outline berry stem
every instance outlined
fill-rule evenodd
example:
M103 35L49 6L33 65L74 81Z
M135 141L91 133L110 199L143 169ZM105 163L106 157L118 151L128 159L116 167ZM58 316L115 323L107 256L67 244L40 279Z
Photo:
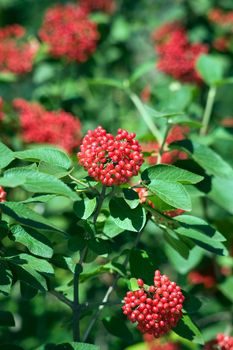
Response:
M119 277L120 279L120 275L118 272L115 276L115 277L112 284L108 289L105 294L102 300L99 304L98 310L96 311L87 328L85 333L84 334L82 341L85 342L87 339L101 312L105 305L108 304L108 301L111 294L114 290L117 284ZM139 231L133 245L132 250L134 247L135 249L138 244L140 240L143 230ZM125 259L123 263L124 268L125 267L128 265L129 259L129 254L128 254ZM145 227L149 219L149 215L147 218L147 221L145 225Z
M165 132L163 138L159 151L157 164L159 164L161 161L161 157L163 153L167 138L168 134L170 130L170 126L168 120L167 120Z
M149 129L156 139L161 145L162 141L162 137L159 130L153 122L149 114L145 108L139 97L134 93L130 92L129 95L130 98L133 103L139 112L142 117L144 121L147 125Z
M50 290L49 293L65 304L71 308L72 310L73 308L73 302L67 298L66 299L65 295L60 292L59 292L55 290Z
M100 193L96 208L94 214L93 221L95 225L97 220L97 219L101 209L103 203L105 198L106 191L106 187L107 186L103 185L101 193Z
M208 127L212 112L217 89L215 86L210 87L210 88L208 93L206 105L202 121L203 126L202 127L200 130L200 135L204 136L205 135L207 134Z
M76 264L74 273L74 277L73 302L73 341L75 342L79 342L80 340L80 323L81 309L81 305L79 302L79 277L82 271L82 265L86 255L87 251L87 247L85 247L81 253L79 262Z

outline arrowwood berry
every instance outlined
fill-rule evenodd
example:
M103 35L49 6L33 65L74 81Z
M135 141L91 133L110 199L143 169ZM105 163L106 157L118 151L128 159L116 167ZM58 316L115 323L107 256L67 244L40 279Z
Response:
M85 8L88 12L101 11L110 14L114 13L116 9L116 4L114 0L80 0L79 3L81 7Z
M217 333L216 339L210 341L205 345L204 349L207 350L213 350L217 349L224 350L233 350L233 337L220 333L218 335Z
M3 187L0 186L0 202L5 202L6 201L6 197L7 193L4 191Z
M188 82L201 83L202 80L197 71L195 67L196 62L199 56L204 53L208 53L208 49L207 45L200 43L190 43L185 29L180 23L176 22L174 23L166 24L155 31L152 35L156 45L155 49L156 49L158 56L158 62L157 66L159 70L167 74L172 76L174 78L183 82Z
M154 285L150 286L148 290L143 285L139 290L127 292L127 293L124 299L124 305L122 308L123 312L132 323L137 322L137 329L144 334L146 333L151 334L156 338L158 338L165 334L175 327L182 316L182 309L184 297L180 288L175 282L171 282L169 278L165 275L161 275L160 271L156 270L154 277ZM140 280L141 285L143 281Z
M131 177L137 175L144 160L141 151L141 147L135 137L135 133L129 133L125 130L119 129L116 137L109 133L100 126L93 131L89 130L87 134L83 139L78 156L79 163L88 171L89 176L107 186L118 185L128 182Z
M19 111L20 123L22 134L22 138L25 143L46 143L60 146L68 152L70 152L80 144L81 138L81 125L79 119L74 117L73 115L62 110L58 111L46 111L43 106L35 102L30 103L22 99L15 99L13 102L14 107Z
M214 276L203 274L198 271L191 271L188 275L188 279L189 283L194 285L199 284L203 284L206 289L208 289L213 287L216 285L216 281L214 277Z
M32 71L33 60L38 49L38 45L36 41L25 42L24 38L25 34L25 30L21 25L14 24L0 29L0 71L8 73L9 72L16 74L23 74Z
M47 10L42 27L40 30L39 35L42 41L49 45L50 54L57 58L64 57L71 61L83 62L87 60L92 53L96 50L96 44L99 37L99 34L97 30L97 25L88 18L88 12L80 6L71 4L65 5L57 5Z
M165 150L162 155L161 158L160 162L163 164L172 164L176 162L178 160L184 160L188 158L188 156L185 152L177 150L173 150L169 151L167 150L169 145L174 142L179 141L186 139L188 134L190 130L187 126L174 125L171 129L166 139L165 146ZM158 158L159 148L159 144L155 141L150 141L152 142L143 143L141 144L143 153L144 152L151 153L146 159L147 163L151 165L157 164Z

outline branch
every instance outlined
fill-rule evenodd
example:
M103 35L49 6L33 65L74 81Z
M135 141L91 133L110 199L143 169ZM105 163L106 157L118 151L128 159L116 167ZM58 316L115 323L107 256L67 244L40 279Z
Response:
M73 302L67 298L66 299L65 295L55 290L50 290L49 293L54 296L59 300L68 306L72 309L73 309Z
M82 265L87 252L87 247L85 247L82 252L80 258L79 262L76 264L74 274L74 280L73 309L73 341L75 342L79 342L80 340L80 322L81 310L81 306L79 303L79 280L80 274L82 271Z
M101 209L103 203L105 198L106 191L106 187L107 186L103 185L102 190L99 197L96 208L94 214L93 221L95 225L97 220L97 219Z
M201 129L200 130L200 135L206 135L207 133L209 123L213 108L213 106L217 90L215 86L211 86L213 87L210 87L207 98L207 101L203 117L202 123L203 125Z
M84 334L82 342L83 341L84 343L87 339L93 327L98 319L101 312L104 307L108 302L109 298L111 294L114 290L121 275L118 272L115 276L115 277L112 284L108 289L103 298L98 308L90 322L90 323ZM141 230L138 234L134 243L132 249L136 247L138 244L140 240L143 230ZM127 255L124 261L123 266L127 267L129 260L129 255ZM148 222L149 218L148 216L146 224Z

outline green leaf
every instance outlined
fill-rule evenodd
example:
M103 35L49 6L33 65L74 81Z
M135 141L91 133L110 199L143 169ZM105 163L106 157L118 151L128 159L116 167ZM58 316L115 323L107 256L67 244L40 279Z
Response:
M136 191L135 191L131 189L123 189L123 192L124 198L126 202L130 207L132 209L134 209L140 204L139 197Z
M143 105L143 106L146 111L151 118L171 118L182 115L184 113L182 112L175 112L171 111L165 112L158 111L153 108L150 107L144 104Z
M0 314L0 327L11 327L15 326L15 323L13 315L10 312L6 311L2 311L1 309Z
M124 86L122 81L114 79L104 78L95 79L89 80L89 83L93 85L101 85L106 86L113 87L121 89L124 89Z
M61 167L67 170L71 168L72 164L71 160L67 154L63 151L51 146L45 147L38 147L28 150L26 150L18 152L14 152L14 156L19 159L24 160L35 162L39 161L43 161L47 163Z
M56 195L38 195L27 199L22 202L23 203L37 203L35 202L41 203L45 203L52 199L56 197Z
M207 195L208 197L221 207L223 208L230 213L233 214L233 180L223 178L219 177L213 177L211 181L211 190Z
M13 151L12 151L6 146L1 142L0 143L0 169L5 167L11 163L14 159L14 155Z
M172 206L172 207L182 209L186 211L190 211L191 209L191 200L189 195L184 186L180 183L178 183L160 180L153 180L147 186L151 193L155 194L159 197L165 202Z
M103 230L103 233L109 237L109 238L113 238L117 236L123 232L125 231L125 230L116 225L114 220L112 216L109 216L105 222Z
M129 80L130 80L130 83L134 83L135 82L139 79L144 75L155 68L155 64L154 59L153 61L147 62L142 64L134 70L134 71Z
M51 348L50 346L49 350L100 350L100 347L95 345L84 343L75 342L71 342L69 343L65 343L58 345L51 345Z
M74 211L77 216L78 217L84 219L84 220L88 218L94 213L96 206L96 198L90 199L88 197L84 197L86 198L75 202L73 207L74 209Z
M193 313L197 313L200 308L201 308L202 304L200 300L195 296L193 295L189 292L188 293L183 290L182 289L182 293L185 297L183 305L183 309L189 314Z
M224 66L221 60L218 58L212 55L202 54L198 59L196 65L197 70L203 79L208 85L212 86L217 84L223 77L224 70Z
M53 249L52 249L50 241L44 236L38 232L30 229L25 230L22 226L18 225L15 225L11 227L11 231L13 235L13 237L15 241L22 244L28 248L28 249L32 254L46 258L51 258L53 254Z
M174 116L173 118L169 119L169 124L173 124L178 125L176 124L182 125L186 125L192 128L201 128L202 125L203 124L197 121L192 119L185 116Z
M38 290L27 284L22 281L20 281L20 289L21 297L25 300L29 300L33 298L38 294Z
M187 272L191 271L201 260L203 256L204 252L203 251L200 247L196 246L194 246L191 250L190 248L189 254L187 258L183 257L175 248L169 244L165 243L164 247L165 251L165 253L169 261L179 273L183 274L187 274Z
M134 249L132 249L130 253L129 263L130 265L131 276L137 278L141 278L143 279L145 283L151 284L151 280L152 282L154 277L154 272L156 269L156 265L153 256L144 250Z
M232 302L233 302L233 292L232 294L233 288L233 276L228 276L222 283L218 285L218 288L225 296L227 298Z
M1 72L0 75L0 82L7 83L12 83L17 81L17 75L14 74L10 72Z
M0 292L5 295L9 295L11 290L12 282L13 275L12 274L11 270L10 270L5 262L0 260Z
M135 291L140 289L139 285L138 287L137 279L135 278L131 278L129 281L129 285L130 285L129 289L132 291Z
M35 271L45 273L51 275L49 274L54 274L54 270L52 266L48 261L44 259L40 259L31 255L23 253L20 254L6 257L7 261L12 264L23 266L25 266L27 265Z
M174 230L181 235L192 239L196 244L205 249L216 254L221 255L228 255L228 251L222 242L226 240L224 236L212 227L207 224L204 220L191 216L186 215L182 215L175 218L182 225Z
M22 203L12 202L3 202L5 203L0 203L0 207L5 214L13 218L20 223L25 224L23 225L29 226L40 229L56 231L64 233L63 231L59 229L54 226L46 219Z
M183 314L183 316L176 327L173 330L176 334L195 343L203 345L204 343L204 341L201 332L195 324L187 314Z
M137 232L142 231L140 230L144 227L146 220L146 214L144 208L143 209L141 205L138 205L135 209L131 209L128 205L123 198L112 198L110 201L109 205L110 213L112 217L112 219L116 225L125 230L127 230Z
M113 316L104 318L102 322L109 333L119 338L124 339L128 341L132 341L133 339L132 334L129 330L124 321L122 314L120 315L118 314Z
M31 192L38 193L51 193L65 196L70 198L74 200L77 199L77 195L64 183L62 181L51 175L45 174L38 171L26 168L12 168L4 172L4 178L8 180L8 181L12 180L13 182L17 179L23 181L22 187L26 190Z
M143 180L150 180L148 181L157 180L161 180L171 182L178 182L184 184L195 184L203 180L203 177L186 170L177 167L172 165L159 164L154 166L150 167L143 171L142 176L141 176Z

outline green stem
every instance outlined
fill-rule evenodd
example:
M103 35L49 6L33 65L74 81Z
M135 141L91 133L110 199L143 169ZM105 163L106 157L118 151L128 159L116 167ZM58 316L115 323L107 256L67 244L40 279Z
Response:
M201 129L200 130L200 135L206 135L207 133L208 127L210 120L212 112L217 89L215 86L211 86L213 87L210 87L207 98L206 106L205 109L202 122L203 125Z
M108 301L117 284L119 277L120 279L120 275L118 272L115 276L115 277L111 286L110 285L104 296L102 300L99 304L99 306L93 317L90 322L88 327L87 328L82 340L84 342L86 341L100 314L105 305L108 304ZM137 247L138 244L140 240L143 230L139 231L141 232L138 232L137 236L134 242L132 249ZM122 266L127 267L129 260L129 254L128 254L125 259ZM148 222L149 218L149 216L147 219Z
M82 265L87 252L87 247L85 247L82 252L80 258L79 262L76 264L74 273L74 277L73 302L73 341L75 342L79 342L80 340L80 324L81 308L82 308L80 303L79 302L79 277L82 271Z
M103 185L102 190L99 197L96 208L94 213L93 220L94 224L96 224L97 219L101 209L103 203L105 198L106 191L106 187L107 186Z
M158 129L152 120L148 113L143 104L139 98L135 93L129 93L129 96L131 100L134 104L137 109L147 125L149 129L159 143L163 142L162 141L162 137Z
M170 126L167 119L166 129L163 137L163 138L159 151L157 163L158 165L161 161L161 158L163 153L166 142L167 137L170 129Z

